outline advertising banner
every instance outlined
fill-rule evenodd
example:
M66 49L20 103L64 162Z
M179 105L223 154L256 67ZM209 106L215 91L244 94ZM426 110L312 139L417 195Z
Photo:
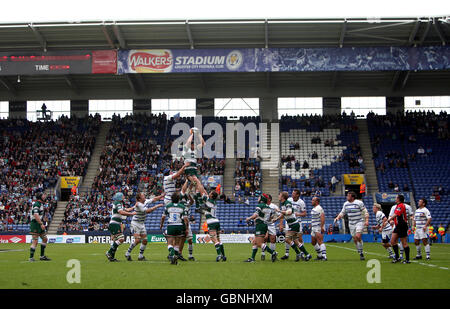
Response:
M343 174L344 184L347 185L359 185L363 183L364 181L364 174Z
M69 244L71 243L76 244L81 244L86 242L85 237L85 235L47 235L48 241L48 243L60 243ZM32 237L31 235L26 235L26 243L31 243ZM39 237L39 243L43 242L42 241Z
M220 234L220 239L222 243L251 243L254 237L254 234ZM196 235L196 243L213 243L210 236L207 234L200 234Z
M400 194L404 196L405 198L405 203L410 203L410 193L408 192L399 192L389 193L383 192L385 193L377 193L375 194L377 203L383 204L382 203L390 204L394 204L396 200L396 197Z
M25 243L26 241L26 236L24 235L0 235L0 243L4 244L9 243Z
M99 236L92 235L88 235L90 236L86 236L85 241L87 243L91 243L110 244L111 242L111 236L105 235L97 235ZM124 243L130 243L134 241L134 236L125 236L124 235L125 239Z
M264 48L222 49L175 49L119 50L118 55L118 74L135 73L183 73L206 72L257 72L348 71L437 70L450 69L450 46L429 46L427 47L354 47L332 48Z
M77 176L73 177L61 177L61 189L65 189L69 188L69 189L73 187L74 186L78 186L80 179L80 177L76 177Z
M201 181L205 188L207 187L212 188L216 188L219 184L222 185L222 180L223 176L219 176L216 175L212 176L201 176Z
M70 74L86 74L105 73L116 74L117 70L117 52L113 50L101 50L97 51L62 51L40 52L4 52L0 53L0 75L46 75L57 74L61 75Z

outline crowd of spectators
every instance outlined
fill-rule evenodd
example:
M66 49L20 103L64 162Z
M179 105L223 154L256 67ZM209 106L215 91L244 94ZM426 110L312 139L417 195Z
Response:
M249 158L243 159L236 159L236 167L234 175L235 182L235 186L234 190L235 194L235 197L238 197L240 202L242 196L255 196L255 193L261 192L261 178L262 176L260 167L260 163L257 159L253 158Z

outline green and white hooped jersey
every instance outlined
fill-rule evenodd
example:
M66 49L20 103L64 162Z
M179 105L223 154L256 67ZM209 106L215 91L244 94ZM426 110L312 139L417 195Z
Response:
M42 222L43 209L43 205L38 201L36 201L33 205L32 209L30 213L30 218L31 222L33 222L37 223L36 218L35 220L34 214L38 214Z
M216 201L211 199L208 199L205 204L206 208L205 213L207 224L218 223L219 221L216 216L217 206Z
M122 222L122 218L123 216L118 211L123 209L123 204L119 201L114 201L111 213L111 218L109 223L112 224L121 224Z
M291 208L292 212L290 215L284 215L284 218L289 226L291 226L299 222L295 214L295 208L294 210L292 203L287 200L282 203L281 203L280 207L282 211L285 211Z
M183 220L187 215L187 211L185 205L182 203L174 203L170 202L165 208L164 215L168 217L168 226L183 225Z
M183 147L183 152L182 156L183 156L185 162L190 162L190 165L185 168L188 169L197 169L197 160L199 152L199 150L198 148L193 150L192 151L189 145L189 147L185 145Z
M264 224L268 225L271 224L271 220L275 213L275 210L270 207L269 205L262 203L261 203L257 205L255 213L257 214L257 218L256 218L255 222L259 224Z
M306 211L306 205L304 201L300 198L296 201L295 202L291 196L289 199L288 197L288 201L291 203L294 210L294 212L301 212L299 213ZM302 219L303 218L298 216L297 218L300 223Z

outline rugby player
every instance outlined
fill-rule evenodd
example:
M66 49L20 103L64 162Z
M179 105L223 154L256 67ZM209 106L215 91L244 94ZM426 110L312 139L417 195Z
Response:
M267 195L269 199L267 203L272 210L274 211L270 220L268 224L268 228L267 232L265 236L265 243L269 242L269 246L272 251L276 251L276 237L277 235L275 223L278 219L280 215L279 208L276 204L272 203L272 197L269 193ZM265 260L265 252L267 247L265 245L262 249L261 256L261 260Z
M292 205L296 217L300 226L300 231L298 234L299 243L303 246L303 241L302 237L303 233L302 224L302 217L304 217L307 215L305 202L300 198L300 192L298 189L294 189L292 192L291 196L288 200ZM289 258L289 253L291 245L287 242L285 242L285 255L280 259L284 260ZM285 227L286 231L289 231L289 226L286 221L285 223ZM282 224L282 222L279 223Z
M122 216L132 216L136 215L136 212L130 212L134 209L132 208L125 209L123 206L123 201L124 197L122 192L117 192L113 197L113 206L111 212L111 218L109 224L108 230L110 231L112 243L110 249L106 252L106 256L110 262L115 262L119 261L114 257L118 247L124 242L124 237L122 227Z
M179 251L180 244L183 235L187 235L189 232L188 230L189 226L187 217L187 213L185 205L180 201L180 194L176 192L172 194L170 203L166 205L165 210L161 218L160 227L162 231L166 217L168 217L168 222L167 229L164 234L166 236L168 245L169 257L171 264L177 264L177 260L180 254Z
M348 215L349 225L350 232L356 246L358 252L360 256L360 260L365 260L363 252L363 242L361 237L364 227L369 225L369 214L362 201L356 199L356 192L350 191L347 195L347 200L344 204L342 209L338 216L334 219L334 223L344 217L345 213Z
M425 247L426 257L427 260L430 260L430 246L428 243L428 227L430 226L432 218L430 212L426 207L427 203L427 199L421 198L418 203L419 208L415 212L414 216L413 225L415 227L414 240L417 252L417 256L413 259L417 260L422 259L421 248L420 240L421 242L421 239Z
M147 208L149 204L153 203L160 200L164 198L164 194L157 196L152 199L146 199L145 194L141 192L136 195L136 203L133 210L137 213L132 218L130 229L134 236L134 242L131 242L129 247L126 253L125 252L125 257L128 261L132 261L131 253L135 246L141 243L140 248L140 252L138 258L139 261L145 261L146 259L143 254L146 248L147 242L147 233L145 225L145 221L147 214L148 214L165 205L164 204L160 204L150 208Z
M42 217L44 210L44 202L48 196L45 193L39 192L35 194L36 200L32 207L31 213L30 232L32 236L32 240L30 249L30 253L29 262L35 262L34 256L36 248L40 237L42 240L40 254L40 260L44 261L48 261L52 260L45 255L45 250L47 245L48 239L46 233L46 229L44 223L43 225Z
M284 231L283 230L283 219L285 219L287 223L289 228L286 232L286 241L289 243L296 253L296 261L299 261L301 257L300 251L303 252L306 261L310 260L311 256L304 247L304 245L299 242L300 225L296 216L292 203L288 201L289 196L288 192L283 191L279 195L280 207L280 211L281 215L279 219L280 219L280 232Z
M382 210L382 208L380 204L376 203L374 203L373 208L373 213L375 214L376 220L377 225L372 227L373 230L378 230L382 235L382 244L384 248L388 251L389 255L389 257L393 259L394 258L394 254L391 247L390 240L391 242L392 232L393 230L391 225L388 221Z
M404 204L406 209L407 217L407 223L409 223L409 220L413 220L413 216L412 207L409 205L405 203ZM400 253L400 260L402 260L404 255L404 248L400 240L399 240L398 244ZM397 206L395 203L391 208L390 210L389 217L391 217L394 213L395 210ZM394 220L392 220L389 222L394 230L395 226Z
M175 179L179 178L183 173L188 165L189 164L184 164L182 168L178 171L175 173L171 174L171 172L170 168L165 168L163 171L164 178L163 179L163 189L165 194L164 199L164 204L166 205L170 203L171 203L171 197L174 192L175 194L176 188L176 184Z
M220 240L220 224L219 220L216 216L217 207L217 203L218 193L215 191L210 191L209 197L206 201L204 205L204 211L208 227L208 231L212 241L214 243L217 254L216 262L219 262L220 260L225 261L227 260L226 255L225 257L224 247Z
M199 158L199 151L205 146L205 142L202 136L198 133L198 129L192 127L191 134L183 147L183 154L184 162L188 164L185 170L186 177L191 183L195 183L197 191L202 194L207 195L207 193L201 182L198 180L197 158ZM199 145L195 145L194 138L194 134L196 134L200 141Z
M326 248L325 244L323 242L323 237L325 230L324 226L325 224L325 216L323 208L320 205L320 197L313 197L311 201L312 206L311 215L311 243L314 247L317 253L317 257L316 260L320 260L327 261Z
M391 244L394 250L395 254L395 258L392 263L396 263L400 261L398 244L397 244L399 237L401 241L405 252L405 258L406 258L403 262L405 265L410 263L409 259L410 255L410 249L407 242L407 238L408 224L407 225L408 216L406 208L404 204L404 195L397 195L396 202L397 206L395 210L393 215L388 218L388 221L394 220L395 225L395 229L393 231L392 235Z
M189 255L188 259L191 261L195 261L195 258L193 256L193 236L191 226L191 206L195 203L190 193L196 187L194 183L190 183L188 187L189 180L186 180L182 188L181 193L181 199L185 204L187 211L189 226L189 232L187 236L182 239L179 250L180 254L179 259L182 261L186 261L182 254L184 247L185 242L187 238L188 246Z
M272 254L272 262L276 262L277 252L266 246L265 241L265 237L268 230L268 226L271 222L271 218L275 215L275 210L270 207L270 197L266 194L262 194L259 198L255 213L251 216L245 219L247 222L254 219L256 224L255 229L255 236L252 242L252 256L244 262L254 262L258 247L267 251Z

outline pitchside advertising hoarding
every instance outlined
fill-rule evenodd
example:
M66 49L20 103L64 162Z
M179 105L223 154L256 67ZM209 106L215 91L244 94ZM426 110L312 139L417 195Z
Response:
M48 75L57 74L61 75L72 74L116 74L117 70L117 52L114 50L96 50L92 51L63 51L41 52L4 52L0 53L0 75Z
M236 49L165 49L143 50L119 50L117 56L118 74L137 73L184 73L207 72L279 72L302 71L372 71L395 70L441 70L450 69L450 46L430 46L428 47L355 47L333 48L258 48Z

